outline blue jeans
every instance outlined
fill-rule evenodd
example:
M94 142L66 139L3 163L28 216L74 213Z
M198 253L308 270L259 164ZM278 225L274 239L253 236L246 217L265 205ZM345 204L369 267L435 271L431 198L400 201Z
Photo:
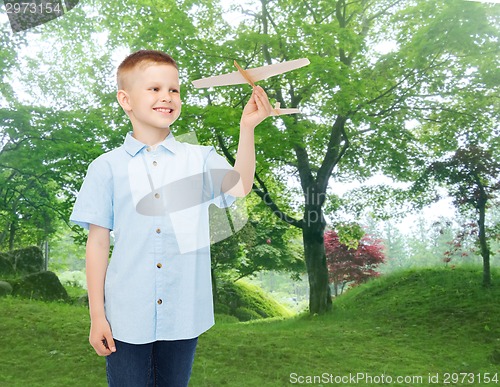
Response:
M106 370L109 387L186 387L189 381L198 338L173 341L157 341L152 343L136 345L115 340L116 352L106 357Z

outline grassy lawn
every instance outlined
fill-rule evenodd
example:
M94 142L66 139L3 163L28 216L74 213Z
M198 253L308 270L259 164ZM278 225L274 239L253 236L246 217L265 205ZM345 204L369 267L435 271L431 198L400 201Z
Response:
M496 272L491 290L481 288L481 273L479 268L458 268L409 271L393 274L356 288L335 300L333 313L323 316L301 316L278 320L269 319L244 323L220 323L200 338L191 382L191 386L284 386L294 384L312 384L314 375L321 380L313 385L329 385L346 386L354 383L348 375L369 377L373 380L357 380L357 385L376 386L392 377L392 386L499 385L500 381L487 383L477 381L487 373L491 377L500 372L500 291ZM104 360L95 355L87 341L88 317L86 307L9 298L0 299L0 386L106 386ZM461 384L462 375L451 375L446 385L446 373L474 373ZM408 378L397 384L397 376Z

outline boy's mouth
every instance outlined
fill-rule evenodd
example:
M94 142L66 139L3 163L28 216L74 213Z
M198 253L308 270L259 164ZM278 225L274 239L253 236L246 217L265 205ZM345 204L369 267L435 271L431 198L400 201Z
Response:
M158 108L153 108L153 110L154 110L161 113L169 113L169 114L173 112L173 109L169 108L161 107L156 107Z

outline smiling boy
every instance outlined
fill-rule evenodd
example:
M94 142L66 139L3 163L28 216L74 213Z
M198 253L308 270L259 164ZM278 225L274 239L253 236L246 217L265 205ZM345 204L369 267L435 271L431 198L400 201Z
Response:
M235 197L243 197L251 191L255 169L254 128L271 113L271 106L263 89L256 87L243 111L240 123L240 137L234 169L212 147L193 145L177 142L169 129L182 112L177 64L171 57L161 51L141 50L130 55L120 64L117 74L118 90L116 98L132 123L132 132L128 133L122 146L99 157L91 163L69 220L89 230L87 243L86 266L91 324L89 341L98 355L106 356L107 384L120 387L165 386L186 386L189 380L198 336L214 324L210 272L210 246L208 224L208 206L213 203L220 207L230 205ZM114 246L109 266L110 231L114 232Z

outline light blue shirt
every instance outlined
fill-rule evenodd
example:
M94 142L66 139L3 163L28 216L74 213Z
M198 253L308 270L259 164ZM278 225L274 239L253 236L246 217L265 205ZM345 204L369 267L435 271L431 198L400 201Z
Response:
M235 173L225 159L216 153L213 147L187 144L176 141L172 133L154 149L138 141L129 132L122 146L99 157L91 163L69 220L87 229L91 223L114 231L114 246L105 281L105 311L115 339L129 343L140 344L161 340L176 340L194 338L210 328L214 324L211 277L209 217L208 206L213 203L222 208L231 204L235 198L221 193L221 181L227 173Z

